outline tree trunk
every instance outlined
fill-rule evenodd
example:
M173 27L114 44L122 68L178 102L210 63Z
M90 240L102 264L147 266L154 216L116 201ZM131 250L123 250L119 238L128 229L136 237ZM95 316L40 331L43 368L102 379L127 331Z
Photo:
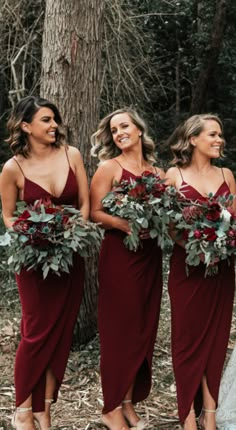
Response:
M97 126L100 110L101 60L101 47L104 5L104 0L46 0L46 7L43 41L42 70L41 83L41 96L49 99L57 105L62 115L69 144L79 147L82 154L89 180L94 172L94 165L90 157L90 136ZM94 334L96 330L97 278L97 254L86 260L86 276L84 300L81 307L76 334L76 344L86 343Z
M217 62L220 52L223 39L225 26L226 22L226 12L227 0L218 0L216 4L216 11L213 24L213 28L211 37L211 41L209 45L206 50L205 60L203 62L199 74L198 78L193 91L192 104L191 102L190 114L200 113L204 110L205 102L207 98L206 96L209 82L211 78L213 72L217 64Z

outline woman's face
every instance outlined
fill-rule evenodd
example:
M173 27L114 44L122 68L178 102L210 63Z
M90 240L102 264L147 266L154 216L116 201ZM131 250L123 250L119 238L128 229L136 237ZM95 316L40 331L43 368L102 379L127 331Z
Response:
M32 123L22 122L22 128L29 136L30 141L43 144L53 144L56 140L56 131L59 125L55 121L54 116L55 118L54 112L50 109L46 107L41 107L35 114L31 122Z
M132 121L128 113L121 113L112 117L110 121L110 129L113 139L113 140L116 145L121 151L133 147L141 142L141 137L142 133L138 128Z
M201 133L197 136L193 136L191 139L191 143L194 148L194 152L197 152L206 155L210 158L219 158L223 149L224 141L222 137L222 131L220 126L217 121L211 120L205 120L204 127Z

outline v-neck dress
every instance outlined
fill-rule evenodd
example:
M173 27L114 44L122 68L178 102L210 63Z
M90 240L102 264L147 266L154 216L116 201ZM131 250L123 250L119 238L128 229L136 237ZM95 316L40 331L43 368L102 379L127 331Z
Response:
M56 402L59 388L62 382L70 350L74 327L82 298L84 279L84 261L78 254L74 254L73 264L69 274L63 272L60 277L50 272L46 279L42 279L42 272L38 270L29 270L24 269L16 277L22 309L21 332L21 340L17 351L15 365L15 376L16 406L22 404L32 392L32 406L34 412L45 411L45 397L46 375L47 369L51 369L56 378L56 387L53 398ZM49 197L54 204L78 205L78 188L76 178L73 171L69 165L68 177L63 191L59 197L54 196L36 183L25 177L24 190L24 200L31 205L35 200Z
M99 288L98 321L101 350L101 358L100 365L104 404L103 413L107 413L120 405L132 383L134 383L132 401L135 403L144 399L148 396L151 386L151 372L153 353L159 319L162 290L162 251L157 245L157 239L143 240L143 247L134 252L126 248L123 242L125 235L122 231L115 229L106 231L101 249L99 263ZM135 179L135 175L123 168L121 179L128 180Z
M201 381L205 374L210 393L217 405L221 375L226 354L230 331L234 295L235 281L234 262L232 258L229 262L225 260L218 263L219 271L217 275L204 277L205 267L202 262L197 267L189 266L189 276L186 276L186 266L185 262L186 251L175 243L170 263L169 286L169 293L171 302L172 328L172 351L173 365L176 382L179 417L181 422L184 422L190 410L193 401L197 416L203 407ZM186 198L194 201L206 199L193 187L183 181L182 188ZM224 180L214 196L227 195L231 194L228 186Z

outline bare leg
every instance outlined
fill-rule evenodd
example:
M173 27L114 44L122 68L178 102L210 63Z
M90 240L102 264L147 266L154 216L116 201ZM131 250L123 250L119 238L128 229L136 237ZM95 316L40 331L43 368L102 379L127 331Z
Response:
M200 418L200 425L206 430L216 430L216 423L215 414L216 404L209 391L209 389L207 383L206 377L204 374L202 381L203 401L203 412Z
M31 395L18 407L17 408L13 418L12 423L13 427L17 429L18 430L36 430L34 423L32 411L32 397Z
M45 403L45 410L41 412L34 413L34 417L40 426L40 430L47 430L50 428L51 424L50 409L53 398L53 396L56 386L56 379L54 375L51 370L52 369L48 369L46 376L46 382Z
M135 426L136 426L140 419L136 413L133 406L132 402L133 384L132 384L125 396L123 403L123 411L124 415L128 421L130 425Z
M190 409L190 411L188 415L185 420L184 425L184 430L197 430L196 418L194 408L194 406L192 402Z
M118 407L111 411L106 414L103 414L102 416L102 420L105 425L111 430L130 430L127 424L123 415L122 408L122 406L118 406Z

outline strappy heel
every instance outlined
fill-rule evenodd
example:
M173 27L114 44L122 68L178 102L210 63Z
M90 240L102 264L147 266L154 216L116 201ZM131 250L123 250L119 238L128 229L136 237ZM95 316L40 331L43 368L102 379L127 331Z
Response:
M200 430L205 430L205 427L203 422L204 418L204 416L205 412L210 413L216 413L216 409L212 409L202 408L201 412L198 418L198 424L200 428Z
M16 414L18 413L22 413L32 411L32 407L17 407L13 415L11 420L11 424L14 429L17 429L15 421L16 421Z
M138 422L133 426L133 425L125 415L124 413L124 415L125 417L129 426L132 426L131 429L132 430L132 429L141 430L145 429L147 426L147 422L144 420L140 418ZM122 401L122 404L132 403L132 400L130 399L126 399Z
M38 430L42 430L41 429L40 423L36 417L34 417L34 419L38 428L40 429ZM52 404L54 400L55 399L45 399L45 403L50 404ZM53 427L50 427L46 430L53 430Z
M102 414L101 420L103 425L104 425L110 430L111 430L111 429L107 423L106 424L106 420L104 420L104 416ZM122 409L122 405L120 405L118 406L113 410L117 410ZM121 427L120 430L126 430L126 429L125 427ZM131 430L130 428L129 430Z

